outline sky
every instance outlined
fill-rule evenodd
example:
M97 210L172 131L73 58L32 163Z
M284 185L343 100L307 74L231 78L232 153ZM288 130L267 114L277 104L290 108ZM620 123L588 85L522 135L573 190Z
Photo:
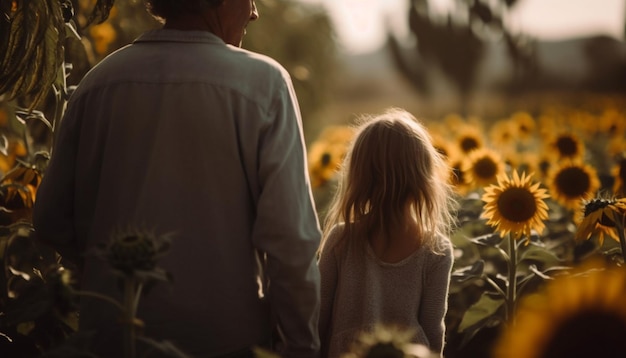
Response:
M519 30L533 37L544 40L556 40L593 34L605 34L624 40L624 23L626 15L626 0L519 0L507 21L513 30ZM338 37L346 51L352 53L366 53L377 49L385 42L387 22L395 34L406 34L407 11L409 0L299 0L311 3L322 3L327 9L335 24ZM445 14L455 7L456 0L429 0L432 11L439 14Z

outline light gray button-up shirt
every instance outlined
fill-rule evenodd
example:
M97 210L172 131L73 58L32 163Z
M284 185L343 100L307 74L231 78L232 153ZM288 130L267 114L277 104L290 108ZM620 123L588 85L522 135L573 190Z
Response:
M39 238L53 245L65 258L85 261L81 288L111 295L119 291L105 263L83 254L97 243L107 239L113 230L135 229L174 233L170 252L158 262L175 277L172 284L160 283L140 301L139 318L145 321L147 337L168 340L190 355L206 356L231 352L269 339L270 322L277 322L286 337L285 357L316 356L318 348L319 275L314 256L319 243L320 233L308 179L300 113L289 75L278 63L264 56L225 44L221 39L208 32L159 30L148 32L100 62L85 77L72 96L57 135L50 163L38 192L33 221ZM114 311L108 312L106 304L86 298L81 301L81 330L101 329L109 323L117 324ZM257 252L266 257L263 273L270 283L264 298L259 298ZM116 347L116 341L102 344L107 348ZM95 337L105 343L104 332Z

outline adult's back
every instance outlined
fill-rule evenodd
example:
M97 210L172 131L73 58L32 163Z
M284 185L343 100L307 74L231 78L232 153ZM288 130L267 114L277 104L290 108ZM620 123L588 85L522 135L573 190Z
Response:
M118 231L140 230L172 234L171 251L158 263L175 277L173 284L159 284L140 301L139 317L146 322L145 334L151 338L169 340L191 355L217 355L244 350L253 345L268 342L276 324L286 333L287 356L315 356L318 345L316 330L319 288L314 256L319 240L319 231L306 174L300 115L291 82L285 70L272 59L240 49L209 30L170 29L166 28L145 33L132 44L109 56L88 73L72 96L56 140L52 158L38 194L34 220L40 238L52 244L65 257L83 267L81 288L112 295L120 291L104 262L83 254ZM98 300L84 298L81 302L81 330L97 331L98 352L115 354L119 337L106 334L119 331L115 313ZM259 282L266 283L268 278L272 282L270 291L260 292Z

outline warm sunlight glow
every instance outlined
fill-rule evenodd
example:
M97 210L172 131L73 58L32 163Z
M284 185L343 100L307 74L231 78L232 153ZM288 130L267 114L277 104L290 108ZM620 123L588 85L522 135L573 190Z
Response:
M626 12L626 0L602 0L601 4L588 0L519 0L513 11L505 20L511 24L512 28L543 40L557 40L574 37L582 37L594 34L602 34L624 39L624 19ZM337 25L336 31L343 48L350 53L363 53L375 50L385 43L387 29L396 34L406 34L407 12L410 0L299 0L311 3L323 3L328 9L332 19ZM429 0L431 13L444 15L458 6L455 0Z

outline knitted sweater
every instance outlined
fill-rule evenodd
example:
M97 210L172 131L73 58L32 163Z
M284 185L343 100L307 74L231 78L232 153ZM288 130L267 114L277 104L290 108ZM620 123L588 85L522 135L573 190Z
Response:
M423 246L404 259L395 263L386 263L377 258L368 243L363 256L363 250L336 250L340 230L335 229L330 235L320 256L319 265L321 276L321 308L319 326L323 356L337 357L349 350L351 345L361 332L372 330L376 324L387 324L414 330L413 343L424 344L434 351L441 354L443 350L445 331L444 317L447 309L447 297L453 260L452 247L448 240L444 240L446 248L443 254L437 254Z

